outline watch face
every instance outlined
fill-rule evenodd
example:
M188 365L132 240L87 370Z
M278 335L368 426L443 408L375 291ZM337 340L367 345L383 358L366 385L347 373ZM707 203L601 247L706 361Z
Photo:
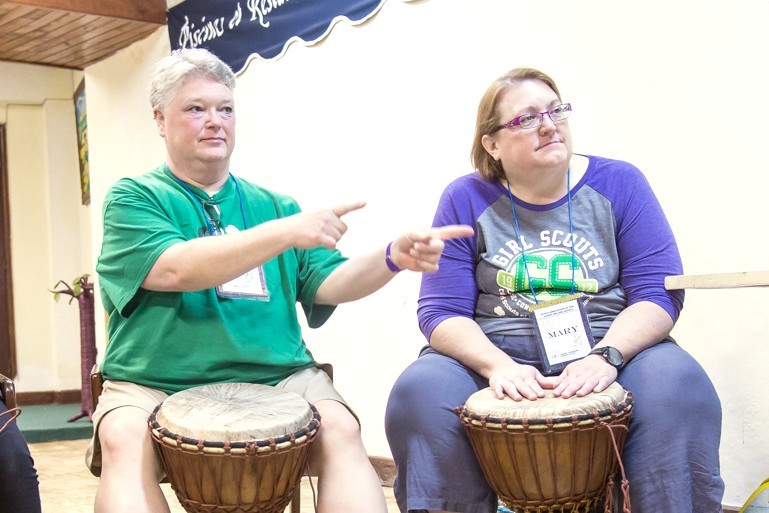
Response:
M600 355L611 365L618 369L624 365L624 359L622 354L619 350L611 346L602 347L593 349L589 354L596 354Z
M622 355L620 351L613 347L604 347L603 350L603 355L612 366L616 367L620 367L624 362Z

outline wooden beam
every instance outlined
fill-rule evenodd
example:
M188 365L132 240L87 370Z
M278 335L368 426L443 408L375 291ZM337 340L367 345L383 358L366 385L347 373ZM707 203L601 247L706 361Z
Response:
M162 25L166 25L166 0L100 0L96 1L92 0L14 0L6 3L11 4L18 4L47 9L55 9L63 11L118 18Z
M749 271L745 272L724 273L693 275L683 275L669 276L665 278L665 288L669 290L693 288L698 289L732 288L747 287L762 287L769 286L769 271Z

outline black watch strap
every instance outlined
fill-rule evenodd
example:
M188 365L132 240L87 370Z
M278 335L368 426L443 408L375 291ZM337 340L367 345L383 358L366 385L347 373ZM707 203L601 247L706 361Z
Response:
M601 347L596 347L590 351L589 355L596 354L604 358L605 361L614 367L619 370L624 364L624 358L621 352L617 349L613 347L609 346L603 346Z

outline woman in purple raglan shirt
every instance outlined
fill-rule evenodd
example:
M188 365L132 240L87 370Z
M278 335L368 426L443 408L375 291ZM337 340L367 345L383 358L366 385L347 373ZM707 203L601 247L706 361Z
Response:
M401 512L489 513L496 510L497 499L486 483L462 427L452 410L484 386L516 400L537 399L550 387L563 398L601 391L615 381L634 394L633 419L623 455L634 513L714 513L722 511L723 482L719 472L721 409L717 393L702 367L669 336L683 304L683 292L664 290L664 276L683 273L673 233L657 200L641 172L629 163L573 153L568 120L572 105L563 102L553 79L535 69L516 68L493 82L480 102L472 156L478 172L455 180L443 193L433 225L464 224L476 227L476 237L447 241L438 273L423 276L419 305L419 324L429 342L416 361L403 372L393 387L386 412L386 431L398 471L394 492ZM562 371L547 375L538 349L530 309L533 303L580 291L596 350L568 364Z

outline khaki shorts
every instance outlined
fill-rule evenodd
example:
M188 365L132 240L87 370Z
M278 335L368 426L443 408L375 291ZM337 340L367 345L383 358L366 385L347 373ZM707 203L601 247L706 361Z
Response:
M160 391L129 382L123 381L105 380L96 410L92 417L94 428L94 433L86 452L85 461L92 474L98 477L101 473L101 449L98 434L99 425L104 416L116 409L122 407L135 407L145 410L148 417L159 403L165 400L169 395ZM296 372L276 385L274 387L296 393L303 397L309 403L313 404L321 400L334 400L342 404L358 419L353 411L334 387L328 375L318 367L313 367Z

